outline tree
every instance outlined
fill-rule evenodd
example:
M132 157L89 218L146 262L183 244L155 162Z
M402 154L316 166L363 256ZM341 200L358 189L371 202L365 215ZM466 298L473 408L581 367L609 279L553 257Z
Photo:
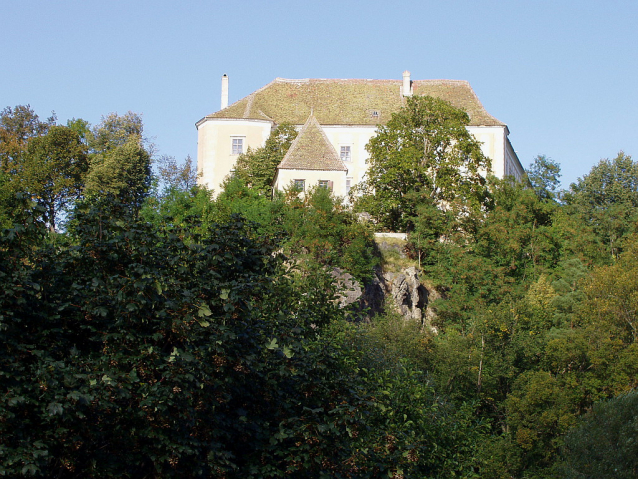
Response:
M591 169L590 173L578 179L576 183L571 184L569 190L564 196L564 200L584 222L592 227L597 235L606 246L608 254L611 259L616 259L622 251L623 238L633 230L638 204L638 163L634 162L630 156L621 151L614 160L604 159Z
M412 220L413 228L409 235L408 240L409 247L414 250L418 259L419 269L423 263L435 264L438 261L440 253L446 248L446 244L451 238L457 222L452 212L441 210L430 198L421 198L419 202L415 204L416 215Z
M27 193L34 199L36 203L43 207L45 223L49 226L50 231L54 232L59 216L71 203L79 198L82 193L84 176L88 168L86 148L81 142L80 138L74 130L63 126L52 126L45 135L32 138L28 143L25 155L18 165L14 182L19 191Z
M335 301L333 279L322 270L301 272L277 252L281 247L258 235L238 217L196 233L193 223L159 228L132 215L129 206L107 198L91 198L75 208L68 230L71 244L37 245L28 240L27 226L0 234L0 418L0 475L48 477L216 477L237 478L326 477L471 477L478 429L469 407L455 408L438 395L425 374L401 364L390 364L377 354L381 348L364 340L354 326L346 323Z
M19 105L14 108L6 107L0 114L0 169L5 172L10 172L13 164L17 162L26 149L26 145L29 139L45 134L50 126L54 125L56 119L54 114L44 122L40 121L38 115L33 111L29 105Z
M101 123L95 127L89 136L90 164L85 186L87 195L99 195L112 194L135 209L139 209L151 185L151 147L143 136L143 127L141 117L135 113L129 112L124 117L113 113L102 119Z
M374 255L372 225L360 222L352 212L345 208L340 199L334 196L330 190L325 188L316 188L308 191L301 202L287 208L282 222L289 239L284 243L285 251L293 254L295 258L301 259L306 266L312 265L321 268L338 267L348 272L358 280L364 282L371 280L378 260Z
M528 177L533 189L541 200L549 200L555 198L557 189L560 185L560 165L556 162L544 155L538 155L530 166L527 172Z
M89 145L92 150L96 152L101 152L110 150L118 146L122 146L128 142L131 138L137 139L141 145L148 143L143 136L143 123L140 115L130 111L123 115L119 115L116 113L110 113L106 117L102 117L102 121L98 125L94 127L89 136Z
M462 214L482 205L486 200L485 176L490 171L490 160L482 154L480 143L468 132L469 116L463 111L455 108L443 100L427 96L408 97L407 103L399 112L394 114L387 124L378 128L377 133L370 141L366 147L370 155L367 177L357 190L364 195L359 201L358 208L367 210L386 228L399 231L409 229L412 224L411 218L415 216L414 194L429 198L440 208Z
M196 186L197 184L198 173L189 154L181 165L177 164L175 158L171 156L163 155L157 161L160 182L164 187L164 192L173 189L187 191Z
M90 123L82 118L74 118L67 121L67 127L73 130L77 133L80 138L82 143L88 145L89 137L91 133Z
M568 198L574 203L589 206L592 210L607 208L616 204L627 204L633 207L638 206L638 164L628 155L621 151L614 160L603 159L592 168L590 172L571 185Z
M592 323L596 325L596 329L604 330L610 337L625 344L638 344L638 318L636 314L638 307L638 237L633 235L625 250L614 264L596 268L591 275L585 289L587 296L580 304L579 313L584 323Z
M235 175L242 179L249 187L254 188L263 193L270 193L277 167L282 160L298 133L294 126L288 123L282 123L275 128L271 133L264 146L254 150L250 149L238 158L236 166Z
M19 224L25 217L25 212L27 216L31 209L31 202L27 195L16 191L14 178L8 174L0 171L0 230L13 227L15 224Z

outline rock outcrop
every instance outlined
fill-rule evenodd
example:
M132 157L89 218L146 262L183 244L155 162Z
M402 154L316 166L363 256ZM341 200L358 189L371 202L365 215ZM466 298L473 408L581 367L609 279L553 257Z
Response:
M375 314L381 313L385 308L392 307L407 320L415 320L426 326L431 327L431 321L434 317L434 313L427 305L433 300L441 296L434 290L426 288L421 282L416 267L410 267L399 273L377 271L373 280L364 289L350 274L338 269L333 270L332 274L341 292L339 300L341 308L356 303L356 308L364 317L368 319Z
M339 297L338 299L341 309L354 303L358 303L363 294L363 291L359 282L350 274L338 268L334 268L331 273L332 276L339 292Z

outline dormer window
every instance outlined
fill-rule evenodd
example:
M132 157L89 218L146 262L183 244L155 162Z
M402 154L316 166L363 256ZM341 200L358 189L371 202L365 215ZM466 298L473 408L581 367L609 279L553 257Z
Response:
M380 114L378 110L372 110L370 113L370 114L373 119L378 119L380 116Z

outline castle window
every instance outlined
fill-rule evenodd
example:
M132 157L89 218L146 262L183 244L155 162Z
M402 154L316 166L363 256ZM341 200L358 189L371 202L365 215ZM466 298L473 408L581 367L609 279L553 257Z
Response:
M232 137L231 152L232 155L239 155L243 154L244 150L244 137Z
M348 146L341 146L340 149L340 157L342 161L345 161L350 162L351 160L351 148L348 144Z
M294 181L294 185L295 189L301 191L305 191L305 180L303 179L295 179Z
M349 194L350 190L352 186L352 177L347 177L346 180L346 194Z

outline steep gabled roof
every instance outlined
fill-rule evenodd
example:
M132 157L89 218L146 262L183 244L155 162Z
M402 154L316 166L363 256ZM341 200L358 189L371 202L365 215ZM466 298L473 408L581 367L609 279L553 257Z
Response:
M301 125L312 112L321 125L372 125L385 124L406 102L401 93L402 80L324 79L307 79L295 80L278 78L269 84L222 110L207 116L206 118L232 118L270 120L278 123L287 122ZM506 126L487 112L467 81L449 80L418 80L411 83L414 95L429 95L448 101L454 106L467 112L470 117L470 126Z
M347 171L347 168L326 136L323 130L315 117L311 114L303 126L278 167L280 169Z

